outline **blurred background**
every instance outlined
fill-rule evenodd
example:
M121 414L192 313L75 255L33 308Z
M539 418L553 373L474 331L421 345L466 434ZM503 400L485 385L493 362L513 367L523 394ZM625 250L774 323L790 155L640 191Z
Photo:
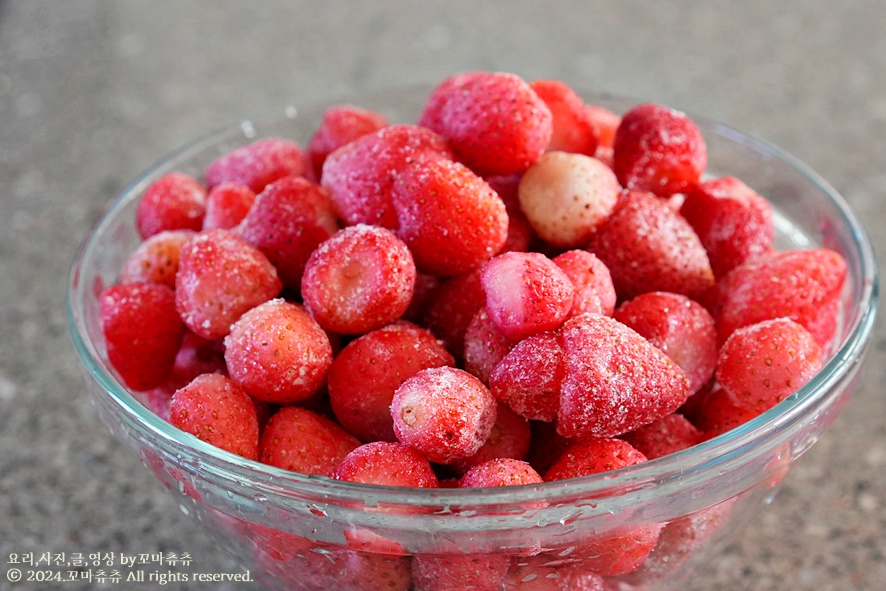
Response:
M886 259L886 206L886 4L878 0L701 2L495 1L291 1L287 2L87 0L8 0L0 2L0 566L12 552L188 552L202 572L231 572L229 562L179 510L173 499L101 424L88 401L67 331L64 309L66 274L76 249L107 204L148 165L189 140L248 117L296 106L358 101L364 92L406 85L431 85L462 70L506 70L528 78L558 78L577 88L659 102L724 122L783 148L811 166L843 194L867 225L880 260ZM874 590L886 582L886 509L882 493L886 488L886 332L879 328L869 358L866 382L836 424L798 465L775 500L687 590ZM168 589L228 589L223 584L166 585ZM53 588L9 584L0 579L0 589Z

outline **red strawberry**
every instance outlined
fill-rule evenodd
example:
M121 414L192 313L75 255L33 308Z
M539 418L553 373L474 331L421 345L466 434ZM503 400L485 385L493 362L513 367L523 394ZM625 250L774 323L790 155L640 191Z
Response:
M339 228L337 214L327 191L302 177L286 177L270 184L258 195L253 205L237 229L237 233L248 243L262 252L275 267L282 282L291 289L299 289L301 280L307 260L318 245L333 235Z
M331 477L335 469L349 453L359 446L360 442L337 424L308 410L293 406L288 406L280 409L270 418L261 436L259 447L260 461L281 468L305 474L318 474Z
M205 169L205 179L210 188L221 184L230 183L248 186L256 194L260 192L270 183L287 176L303 176L306 171L305 157L300 147L290 140L279 138L264 138L234 149L215 160Z
M556 419L559 407L560 390L565 371L563 360L564 355L557 334L550 332L544 332L529 337L516 344L495 367L489 379L491 393L499 400L519 415L533 420L552 421Z
M552 138L546 151L561 151L594 156L597 148L598 140L595 128L589 117L583 100L572 88L562 81L556 80L542 79L533 81L530 86L546 104L551 111L552 117Z
M718 344L715 323L709 312L700 304L682 295L664 292L648 292L622 304L614 313L613 317L634 330L664 352L684 370L690 382L690 393L697 392L713 375L718 352Z
M438 479L429 463L419 452L398 443L377 441L359 446L349 453L335 469L333 475L334 479L357 483L407 487L430 488L438 488Z
M461 479L460 488L471 488L494 487L534 484L539 484L543 482L541 477L527 462L511 458L496 458L472 467Z
M611 275L605 265L598 257L591 253L583 250L571 250L555 256L552 260L569 278L575 289L572 309L568 315L572 317L585 313L595 313L612 316L616 303L617 298Z
M412 567L412 575L416 590L425 591L501 591L502 582L509 569L511 560L509 556L500 553L485 555L419 555L414 557Z
M248 186L236 184L221 184L212 188L207 197L206 213L203 220L202 230L219 229L231 229L236 227L246 216L255 201L256 195Z
M113 286L106 289L99 295L99 316L109 361L126 385L136 390L147 390L161 385L170 373L186 330L176 310L174 293L168 286L154 283L139 283Z
M176 305L180 315L189 329L205 339L216 340L228 334L230 327L244 312L278 295L283 287L274 268L264 255L231 231L218 229L201 232L182 247L175 287Z
M402 170L411 163L427 158L451 158L452 154L445 140L435 133L425 128L411 125L391 125L365 135L343 146L328 156L324 163L320 182L329 192L342 218L350 225L361 223L381 226L390 229L397 229L398 221L391 199L391 192L396 179Z
M714 276L704 248L691 226L665 202L649 193L629 191L620 198L612 214L592 238L587 249L601 259L609 270L619 298L625 300L650 291L663 291L683 294L697 300L714 284Z
M710 308L717 324L718 334L722 342L736 329L765 320L787 317L804 326L824 349L834 336L842 291L847 271L845 259L838 253L828 248L814 249L774 252L736 267L718 282L713 294Z
M176 276L178 269L182 246L197 234L192 230L170 230L160 232L149 237L139 244L129 256L121 269L120 278L120 283L131 283L150 282L164 284L174 289Z
M740 328L733 332L721 348L716 369L716 381L730 394L736 405L758 413L763 412L789 396L809 381L822 366L822 351L810 333L798 323L786 318L778 318Z
M688 420L680 414L672 413L625 435L621 437L649 459L653 459L688 448L700 442L702 438L700 431Z
M465 72L449 76L436 86L429 95L417 120L417 125L437 130L442 124L442 113L445 106L450 99L460 92L462 87L468 82L479 76L485 74L481 72Z
M689 188L679 212L692 226L706 250L715 276L720 277L739 264L768 252L772 247L775 235L771 206L769 202L735 177L725 177L704 182Z
M206 188L194 178L181 172L172 172L154 181L145 191L139 200L136 213L136 225L140 236L144 239L163 231L184 229L197 231L201 229L206 209Z
M249 396L238 386L228 378L219 374L203 374L173 394L170 409L170 422L175 426L217 447L253 460L258 460L259 426L255 407Z
M430 293L422 318L422 324L443 341L448 350L458 359L463 359L465 333L472 320L481 309L485 309L486 298L481 281L481 268L450 278L444 281Z
M410 247L418 269L428 273L444 276L457 275L479 267L500 251L507 237L508 219L504 203L486 182L466 167L454 161L438 158L417 161L401 171L393 188L392 199L399 224L397 235Z
M337 149L358 138L377 131L389 124L386 118L381 114L374 111L350 105L340 105L329 108L324 112L321 123L312 136L307 147L307 154L312 166L315 178L320 179L322 175L322 168L327 156Z
M484 384L488 384L490 376L496 367L514 346L518 342L506 336L491 319L485 309L480 309L466 329L464 341L464 366L467 371L481 380Z
M463 474L475 466L496 458L510 458L520 460L525 459L529 449L531 434L530 426L528 421L511 410L506 405L497 404L496 419L489 436L477 452L471 456L455 462L449 466L457 473Z
M438 115L421 119L431 128L449 141L457 157L479 175L523 173L542 154L550 142L552 134L552 118L550 109L523 79L513 74L505 73L476 73L456 85L457 92L449 92L438 112L436 108L425 109Z
M694 122L683 113L661 105L646 103L635 106L623 114L615 136L613 146L613 168L622 186L629 190L647 191L663 197L682 192L698 182L707 165L707 151L703 137Z
M564 351L566 372L561 386L560 403L557 425L558 432L567 438L612 437L634 430L676 410L689 396L689 383L684 372L660 350L631 329L611 318L593 314L587 314L568 320L560 330L561 341Z

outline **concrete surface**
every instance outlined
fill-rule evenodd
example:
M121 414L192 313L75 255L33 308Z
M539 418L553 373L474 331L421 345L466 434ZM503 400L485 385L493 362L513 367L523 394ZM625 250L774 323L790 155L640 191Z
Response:
M11 552L188 551L205 571L231 569L227 561L133 457L110 436L87 401L66 327L63 308L66 274L74 252L106 204L148 164L192 138L250 115L406 83L433 83L450 73L470 69L510 70L527 78L556 77L578 86L662 102L726 122L783 147L813 167L847 197L870 229L879 258L886 261L886 35L886 3L878 1L622 2L553 1L483 2L311 2L8 0L0 3L0 430L0 573ZM886 332L880 324L873 342L864 385L830 432L804 457L776 499L688 589L834 591L883 589L886 581L886 498L886 395ZM0 577L0 589L74 589L70 584L10 583ZM206 584L165 588L207 589Z

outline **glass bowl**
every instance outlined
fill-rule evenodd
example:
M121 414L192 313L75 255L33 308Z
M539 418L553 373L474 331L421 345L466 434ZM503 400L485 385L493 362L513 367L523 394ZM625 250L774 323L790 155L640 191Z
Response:
M98 321L97 293L114 282L125 259L139 242L133 219L139 196L152 181L175 169L200 177L206 165L227 150L265 136L290 137L305 146L324 109L303 112L289 106L281 116L243 122L178 150L150 168L117 198L80 249L71 270L67 309L70 328L86 383L103 421L179 499L183 511L196 519L257 580L272 589L360 590L425 588L410 581L430 581L434 589L462 589L470 578L477 589L555 589L662 590L679 588L687 578L713 560L728 539L770 498L791 466L825 432L847 402L859 378L861 363L869 344L877 303L877 269L870 243L857 218L837 192L803 164L781 150L721 124L694 117L708 143L710 175L735 175L771 201L776 211L777 246L783 248L830 247L843 255L849 265L838 333L826 364L808 384L778 405L740 427L684 451L627 468L578 479L502 489L401 489L360 485L289 472L232 455L181 432L151 412L115 376L109 366ZM409 89L362 97L354 104L384 112L392 122L414 122L429 90ZM586 100L620 113L637 102L628 99L586 93ZM636 549L644 543L655 547L645 558Z

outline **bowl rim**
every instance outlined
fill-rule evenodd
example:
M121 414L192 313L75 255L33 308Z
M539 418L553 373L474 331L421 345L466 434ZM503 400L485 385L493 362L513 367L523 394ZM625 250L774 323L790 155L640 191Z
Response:
M69 271L66 295L66 317L73 344L84 371L88 371L129 425L173 446L186 446L200 461L193 469L212 473L224 479L236 479L265 494L286 497L309 495L332 502L373 500L391 505L428 506L452 505L479 507L543 500L550 503L560 499L603 498L616 493L647 491L654 486L657 495L686 488L693 482L703 481L713 468L722 473L747 461L748 454L766 449L785 440L790 428L827 400L853 363L861 359L870 341L879 302L879 274L873 247L860 221L840 193L803 162L775 145L722 123L689 113L691 119L729 140L785 163L818 189L840 215L841 221L851 232L859 263L860 279L857 313L847 318L846 337L819 372L809 382L781 403L734 429L686 449L630 467L567 480L494 489L424 489L357 484L315 475L306 475L271 466L224 451L174 427L142 404L107 370L95 343L90 340L83 308L87 291L92 288L80 281L82 265L100 247L100 238L119 214L153 179L195 154L232 137L249 139L256 126L262 127L296 119L296 109L288 105L282 115L269 115L227 126L181 146L149 166L112 201L79 246ZM605 93L589 93L585 98L604 104L613 101L624 107L644 101Z

